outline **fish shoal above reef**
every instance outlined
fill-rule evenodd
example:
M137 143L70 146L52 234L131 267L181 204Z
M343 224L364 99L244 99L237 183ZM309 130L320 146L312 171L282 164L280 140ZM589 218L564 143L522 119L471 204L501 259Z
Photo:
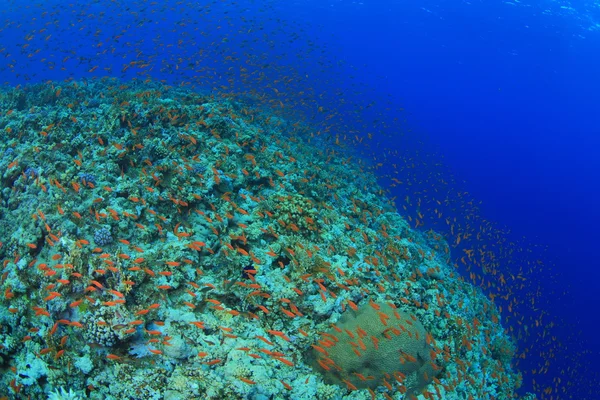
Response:
M0 257L2 262L0 332L1 386L8 398L173 399L201 398L216 399L368 399L372 398L487 399L513 398L522 378L511 365L516 345L503 329L497 309L480 290L461 279L450 264L450 249L441 234L413 230L392 205L364 164L315 134L252 104L249 97L225 99L153 82L123 82L107 79L90 82L49 83L1 90L1 142Z

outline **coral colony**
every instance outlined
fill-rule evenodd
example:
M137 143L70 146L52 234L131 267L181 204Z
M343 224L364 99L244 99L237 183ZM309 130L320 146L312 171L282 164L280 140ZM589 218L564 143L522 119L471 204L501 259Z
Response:
M497 307L476 287L462 280L450 264L450 248L441 235L413 230L385 197L374 176L358 162L315 135L300 134L293 124L246 100L225 100L149 81L128 83L105 79L92 82L49 83L2 90L2 108L0 236L1 283L0 348L2 398L75 399L512 399L522 379L511 364L516 345L503 329Z

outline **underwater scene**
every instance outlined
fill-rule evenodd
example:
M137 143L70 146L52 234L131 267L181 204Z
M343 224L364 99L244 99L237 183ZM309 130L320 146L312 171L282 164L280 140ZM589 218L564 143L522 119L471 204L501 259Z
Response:
M348 7L341 12L356 13L360 3L351 2L207 1L101 0L82 2L12 0L0 4L0 372L0 399L349 399L593 399L598 388L597 367L585 361L593 352L557 311L552 302L568 303L571 293L543 245L512 234L509 227L487 216L465 179L449 165L433 137L419 129L402 103L363 73L366 67L345 62L327 38L333 27L316 23L328 7ZM551 285L538 278L543 270Z

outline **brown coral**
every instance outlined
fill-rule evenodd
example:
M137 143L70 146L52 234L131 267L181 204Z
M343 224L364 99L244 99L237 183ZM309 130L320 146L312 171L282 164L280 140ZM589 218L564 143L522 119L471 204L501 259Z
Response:
M387 304L370 302L354 310L348 309L330 331L322 333L322 338L313 347L311 364L323 374L326 382L345 386L352 389L365 388L375 388L384 384L389 388L397 381L408 393L422 390L434 377L434 370L426 338L428 334L416 317Z

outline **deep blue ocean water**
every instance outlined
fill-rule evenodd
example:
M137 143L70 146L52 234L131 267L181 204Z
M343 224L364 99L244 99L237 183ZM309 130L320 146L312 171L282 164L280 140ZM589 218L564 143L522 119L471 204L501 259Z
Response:
M556 292L569 291L565 299L554 299L548 294L549 308L566 323L562 332L581 332L581 340L574 344L592 353L583 363L591 362L589 372L599 370L594 364L600 350L595 336L600 322L597 293L600 265L595 256L599 237L596 228L600 222L600 159L598 152L600 141L600 80L596 77L600 68L599 5L592 2L448 2L342 2L321 3L319 15L304 18L323 27L322 38L332 34L330 49L361 70L361 79L377 90L382 97L390 94L408 110L410 123L420 134L427 135L429 144L445 156L447 164L475 199L481 200L483 215L511 229L514 239L525 237L529 243L547 246L545 257L549 266L535 278Z
M456 179L456 187L472 196L485 218L510 231L506 236L534 254L543 247L543 266L527 278L543 288L544 308L558 325L551 330L577 359L557 355L547 376L534 376L541 387L554 386L554 378L574 379L572 390L574 398L590 398L599 374L597 330L600 323L598 287L600 264L597 260L600 193L600 78L600 5L589 2L422 1L418 2L385 1L207 2L206 14L196 3L165 1L164 12L147 12L158 7L146 1L26 2L13 0L0 4L0 82L12 85L56 80L114 76L126 79L147 75L173 83L188 82L202 89L205 81L271 93L279 78L297 75L305 80L287 84L319 96L318 104L327 110L338 109L337 119L353 130L391 126L398 117L409 133L386 144L387 148L417 143L444 163L444 172ZM524 388L531 389L532 371L544 350L534 347L523 362ZM230 70L250 61L266 78L240 79L239 70ZM369 149L385 164L394 162L382 146ZM401 199L408 193L401 187L391 187L391 195ZM565 369L576 369L578 376L560 373ZM317 112L308 105L305 114ZM511 265L513 273L521 265Z
M408 111L410 123L418 132L428 136L428 143L444 155L448 165L474 198L482 201L481 210L485 216L509 228L515 239L526 237L527 243L546 245L547 267L534 277L554 292L568 291L568 295L558 300L547 294L550 311L565 321L561 333L580 332L580 340L570 345L590 353L582 362L590 375L598 374L597 360L600 352L596 334L600 321L598 290L600 264L597 259L600 191L600 112L600 81L597 76L600 66L600 7L592 2L508 2L430 1L414 3L402 2L341 2L320 5L321 14L310 21L322 24L324 32L335 34L331 47L351 64L364 67L360 76L382 95L392 94ZM583 389L581 398L596 398Z

